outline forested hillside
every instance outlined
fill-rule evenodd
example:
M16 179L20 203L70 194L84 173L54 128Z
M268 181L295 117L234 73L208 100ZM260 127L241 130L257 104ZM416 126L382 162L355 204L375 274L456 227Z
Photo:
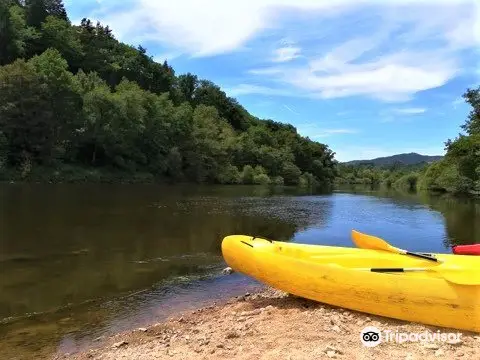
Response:
M177 76L169 63L156 64L141 45L137 48L117 41L108 26L85 19L77 27L71 24L61 0L0 0L0 177L5 180L92 181L112 180L104 174L138 177L148 181L163 180L221 183L277 183L310 185L316 182L329 185L335 176L334 153L326 146L299 135L293 126L254 117L234 99L229 97L215 84L189 73Z
M370 164L376 166L389 166L397 164L410 165L414 165L424 163L428 163L440 160L444 157L442 156L429 156L423 155L416 153L406 153L402 154L397 154L392 156L382 157L377 158L369 160L355 160L344 163L347 165L360 165L358 164L366 165Z
M466 134L461 134L454 140L448 140L445 144L446 156L441 159L430 164L426 162L408 165L397 162L389 165L385 165L372 162L362 163L347 163L338 165L338 172L337 183L378 185L382 184L391 187L413 190L417 189L466 194L480 194L480 86L476 89L467 89L463 96L466 102L472 107L467 120L462 127Z

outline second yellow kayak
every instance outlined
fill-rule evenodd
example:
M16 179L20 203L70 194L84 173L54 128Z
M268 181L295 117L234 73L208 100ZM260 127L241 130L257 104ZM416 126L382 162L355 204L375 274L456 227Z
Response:
M427 260L375 250L278 242L244 235L232 235L224 238L222 242L222 253L227 264L235 270L282 291L313 300L362 312L404 320L450 328L480 332L480 285L464 285L453 283L442 277L441 271L421 271L402 273L378 273L357 270L365 268L399 267L404 268L423 268L435 266L452 266L473 272L480 272L480 257L443 254L434 255L445 263L438 265Z

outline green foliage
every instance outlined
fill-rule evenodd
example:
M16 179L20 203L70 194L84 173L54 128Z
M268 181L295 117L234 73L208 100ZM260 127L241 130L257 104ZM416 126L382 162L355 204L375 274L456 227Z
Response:
M83 47L75 29L64 19L52 16L48 16L42 26L42 32L41 30L42 37L41 39L43 47L48 48L53 48L59 51L61 54L67 61L70 66L70 69L76 70L80 68L84 56Z
M253 180L254 184L266 185L271 183L271 180L267 173L266 169L261 166L262 165L257 165L254 169L254 178Z
M27 26L25 12L23 8L13 3L8 8L8 1L0 1L0 65L8 64L9 63L20 57L24 57L27 52L27 46L31 44L31 42L39 38L39 34L33 27Z
M299 183L300 187L307 188L315 188L318 184L317 180L316 179L313 174L307 172L302 174L299 180Z
M271 183L271 179L270 178L267 174L263 173L262 174L258 174L254 176L254 184L265 185L267 185Z
M60 18L64 20L68 20L68 18L62 0L25 0L25 6L27 18L28 25L33 27L40 28L45 19L50 15Z
M284 181L283 177L279 176L277 176L273 178L272 183L273 184L278 186L282 186L284 185Z
M468 135L480 134L480 86L476 89L469 89L463 94L463 98L465 99L467 103L471 105L472 109L469 114L468 118L466 122L461 128L466 131Z
M43 179L48 169L65 170L65 175L54 176L54 180L71 179L106 180L99 174L148 174L140 178L232 184L299 184L302 172L302 184L330 185L336 175L334 154L326 145L314 142L299 135L293 126L269 120L261 120L249 114L235 99L228 97L220 87L191 73L178 76L167 62L155 63L142 46L137 48L121 43L115 39L110 28L85 18L76 27L70 23L61 0L28 0L23 2L5 0L0 3L0 97L0 156L4 164L25 179Z
M473 181L469 178L461 175L459 171L458 166L454 164L449 164L437 179L438 186L448 192L459 193L468 193L473 187Z
M245 165L243 168L242 174L241 175L242 183L245 184L253 184L254 182L255 172L251 165Z
M397 163L390 165L378 165L358 163L359 164L340 164L338 168L338 176L336 180L337 183L358 184L363 184L373 186L382 185L388 188L392 187L413 190L417 189L425 180L424 173L428 168L427 164L423 163L408 165Z
M50 108L49 96L38 75L32 63L27 63L22 60L18 60L14 63L0 68L0 127L3 131L3 135L7 138L9 158L9 164L15 166L20 165L25 162L30 162L31 158L40 163L47 158L52 151L53 114Z
M219 183L224 184L238 184L242 182L242 174L241 174L236 166L230 164L230 165L226 166L225 168L221 169L217 179Z
M179 147L174 147L172 148L171 148L167 156L166 161L166 174L170 177L175 180L181 179L183 177L182 166L182 156L178 148Z
M419 173L411 173L404 175L397 180L393 183L393 187L401 189L412 190L416 190L419 177Z
M286 185L296 185L299 183L299 179L301 174L301 170L294 164L290 162L286 162L283 166L282 171L282 176Z
M480 189L480 174L479 170L480 166L480 86L476 89L467 89L463 96L467 102L472 107L467 120L461 128L468 133L465 135L460 135L454 140L448 140L446 143L447 154L444 161L432 165L426 172L421 187L428 189L439 190L456 193L471 193Z
M448 160L456 163L461 174L475 181L477 180L476 168L480 165L480 157L477 155L480 151L480 133L466 136L460 135L455 141L451 142L446 146L448 150L447 155Z

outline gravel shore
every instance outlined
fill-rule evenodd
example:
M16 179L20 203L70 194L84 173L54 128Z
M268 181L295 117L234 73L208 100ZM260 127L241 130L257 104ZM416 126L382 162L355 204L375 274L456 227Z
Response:
M239 359L257 360L304 359L360 359L364 360L379 359L425 360L430 359L480 359L480 334L461 332L460 340L446 342L434 341L425 342L407 341L402 343L385 341L374 347L366 347L361 340L361 331L367 326L374 326L382 331L387 330L404 333L421 333L427 332L457 333L457 330L439 328L404 322L351 311L306 300L274 290L269 289L259 293L246 295L227 302L206 307L180 315L165 322L117 335L108 339L100 346L78 354L64 354L55 356L54 359L99 359L106 360L129 359Z

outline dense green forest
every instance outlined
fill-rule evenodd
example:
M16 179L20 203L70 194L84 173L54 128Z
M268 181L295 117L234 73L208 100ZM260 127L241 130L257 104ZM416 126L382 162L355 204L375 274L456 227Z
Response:
M446 142L447 155L441 160L430 165L404 165L338 164L328 146L299 135L293 126L253 116L233 98L229 97L215 84L189 73L177 75L168 63L155 63L142 46L136 48L116 40L109 27L83 19L79 25L71 25L61 0L0 0L0 180L47 181L185 181L229 184L240 183L250 184L329 185L333 183L356 183L463 193L480 193L480 88L467 90L463 97L473 108L463 128L466 133Z
M418 177L422 175L426 170L428 164L424 162L418 164L410 165L406 165L402 163L396 163L389 165L377 165L369 163L351 164L338 164L338 176L335 182L342 184L362 184L372 186L385 185L383 186L412 190L416 190Z
M419 164L407 165L400 163L389 165L377 165L372 163L346 164L338 164L338 170L337 183L357 184L380 185L410 190L424 190L470 194L480 194L480 86L476 89L469 89L463 94L463 98L472 108L467 120L462 128L465 132L453 140L449 140L445 143L446 157L430 164L425 162Z
M336 170L333 152L325 145L300 136L293 126L252 116L233 98L229 97L215 84L189 73L177 75L168 63L155 63L142 46L136 48L117 41L109 27L83 19L78 27L71 24L61 0L0 0L0 176L3 180L46 181L113 181L131 178L141 181L167 180L218 183L328 185L333 182Z

